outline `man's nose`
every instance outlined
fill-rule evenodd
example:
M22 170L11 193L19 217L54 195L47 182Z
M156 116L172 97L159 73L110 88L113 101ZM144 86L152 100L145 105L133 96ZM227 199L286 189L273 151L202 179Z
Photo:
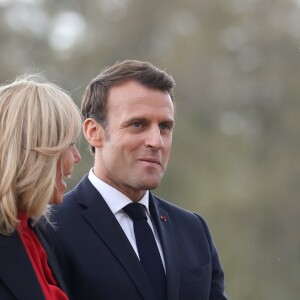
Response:
M154 127L149 130L146 141L146 146L159 149L163 147L164 145L164 144L161 132L159 127Z

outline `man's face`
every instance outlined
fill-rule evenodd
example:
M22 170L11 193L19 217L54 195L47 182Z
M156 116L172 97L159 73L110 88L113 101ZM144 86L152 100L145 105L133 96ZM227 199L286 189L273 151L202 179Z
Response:
M146 87L134 81L129 81L111 88L108 97L108 126L105 139L104 139L101 147L96 148L95 173L98 177L128 196L131 200L138 201L143 195L145 190L154 189L158 186L166 169L170 154L172 141L172 132L174 125L174 107L170 95L159 90Z

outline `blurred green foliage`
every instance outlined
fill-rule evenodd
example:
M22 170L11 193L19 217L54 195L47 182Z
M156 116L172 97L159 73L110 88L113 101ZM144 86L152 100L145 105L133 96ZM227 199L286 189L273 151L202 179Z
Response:
M187 0L183 1L175 0L68 0L0 0L0 81L3 83L25 73L41 73L70 92L78 105L86 86L104 67L122 59L134 59L147 60L171 73L177 82L176 91L177 114L172 155L167 172L160 188L155 192L164 198L203 215L209 224L225 270L227 291L230 299L257 300L275 300L298 299L300 279L300 241L299 237L300 193L300 0L294 0ZM71 188L89 170L93 161L83 137L80 144L82 158L70 184Z

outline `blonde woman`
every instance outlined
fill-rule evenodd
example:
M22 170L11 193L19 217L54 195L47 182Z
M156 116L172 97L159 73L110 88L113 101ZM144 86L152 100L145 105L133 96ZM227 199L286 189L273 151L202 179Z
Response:
M47 217L47 203L59 204L66 189L65 179L71 176L74 163L80 162L80 155L74 143L81 133L81 114L70 97L56 85L42 82L31 77L21 78L10 84L0 87L0 299L11 300L41 300L64 300L68 299L56 261L50 251L49 247L35 224L41 216Z

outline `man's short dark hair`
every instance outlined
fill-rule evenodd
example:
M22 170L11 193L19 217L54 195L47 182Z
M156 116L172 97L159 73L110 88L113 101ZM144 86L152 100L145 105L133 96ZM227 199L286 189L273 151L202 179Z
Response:
M172 76L148 62L144 62L136 60L123 60L125 61L115 63L113 66L105 68L97 77L93 79L87 87L82 99L81 110L84 118L93 118L106 130L108 125L107 114L107 102L108 92L112 87L130 80L136 81L144 86L151 88L160 90L169 94L173 102L174 99L173 89L175 85L175 82ZM95 148L91 146L91 152L95 154Z

